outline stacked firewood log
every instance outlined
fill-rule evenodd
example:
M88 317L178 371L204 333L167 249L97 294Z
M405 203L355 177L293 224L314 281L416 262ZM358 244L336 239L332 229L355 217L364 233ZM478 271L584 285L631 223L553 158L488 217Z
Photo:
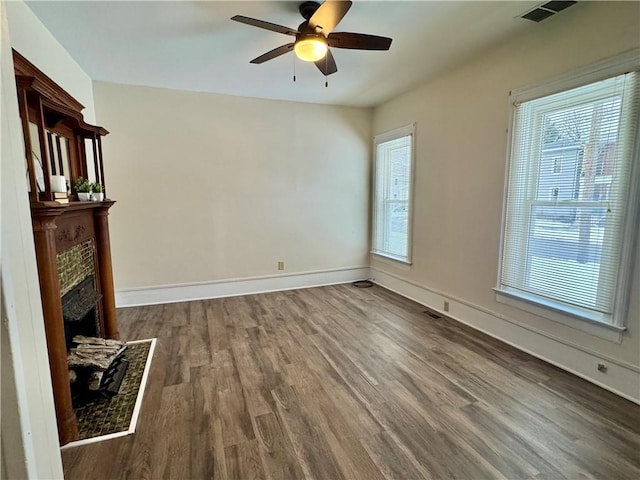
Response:
M77 345L69 350L68 357L68 363L70 370L70 376L73 381L81 376L87 378L87 381L89 390L99 390L103 375L116 359L120 357L127 347L125 343L117 340L99 338L95 337L87 337L78 335L74 337L72 341ZM80 371L85 372L84 375L79 375ZM86 372L89 371L88 376Z

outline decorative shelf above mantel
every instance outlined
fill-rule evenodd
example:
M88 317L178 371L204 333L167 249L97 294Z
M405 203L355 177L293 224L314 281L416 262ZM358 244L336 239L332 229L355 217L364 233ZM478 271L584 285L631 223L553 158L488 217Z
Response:
M71 190L71 199L77 199L73 186L77 178L91 178L102 185L106 197L102 147L102 137L109 133L105 128L87 123L84 119L82 111L85 107L14 49L13 56L19 107L24 136L27 173L29 181L29 193L31 202L55 201L55 194L52 176L64 177ZM87 153L92 155L93 171L88 168Z
M108 221L108 214L115 201L107 199L102 201L78 201L73 185L79 177L101 184L106 198L101 137L109 133L106 129L86 123L82 114L83 106L75 99L36 67L14 50L13 54L19 107L23 130L31 212L41 296L59 439L62 446L78 438L77 420L73 410L67 354L69 327L65 325L62 299L66 292L90 278L96 301L92 310L95 320L88 322L94 330L90 335L119 340L115 302ZM93 169L88 168L87 152L91 152Z

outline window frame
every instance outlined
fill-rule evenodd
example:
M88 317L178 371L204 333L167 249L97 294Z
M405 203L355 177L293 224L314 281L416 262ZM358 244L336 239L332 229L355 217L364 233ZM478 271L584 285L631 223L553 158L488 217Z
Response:
M640 76L640 49L634 49L601 62L579 69L546 82L514 90L509 93L506 164L503 193L503 207L501 223L500 250L495 291L495 297L497 301L612 341L621 342L622 335L626 330L626 320L630 298L634 255L637 239L640 193L640 134L636 134L631 153L630 181L620 240L622 268L618 271L617 288L613 294L613 314L610 322L579 308L564 308L543 298L502 287L503 256L505 252L506 222L508 211L508 195L511 171L511 158L515 133L513 132L516 108L518 104L583 86L632 71L637 71Z
M371 216L372 221L371 230L371 239L370 254L399 263L403 265L412 265L413 239L413 227L414 193L416 145L416 123L412 123L374 136L373 143L373 149L372 190L371 197L372 201ZM380 167L377 156L377 145L409 136L410 137L410 161L407 204L407 258L401 257L381 249L376 249L378 211L377 192L377 186L378 170Z

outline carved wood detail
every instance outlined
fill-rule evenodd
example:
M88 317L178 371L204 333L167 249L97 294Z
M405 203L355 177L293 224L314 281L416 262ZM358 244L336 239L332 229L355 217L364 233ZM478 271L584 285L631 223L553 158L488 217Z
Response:
M82 225L77 225L72 233L71 229L66 229L59 231L57 238L58 243L66 242L71 244L76 243L76 240L81 237L81 236L85 231L85 227Z
M58 223L58 233L56 237L56 244L58 252L66 250L74 245L81 243L93 237L94 233L94 221L92 216L89 216L76 211L71 211L61 218Z

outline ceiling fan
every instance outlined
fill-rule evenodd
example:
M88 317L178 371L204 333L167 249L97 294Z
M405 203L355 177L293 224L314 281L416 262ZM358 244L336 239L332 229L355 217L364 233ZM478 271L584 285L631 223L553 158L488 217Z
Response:
M298 58L305 61L313 62L324 75L330 75L337 72L337 65L328 47L364 50L389 50L392 38L357 33L339 32L334 33L333 30L346 14L352 5L352 1L334 0L326 0L323 4L313 1L305 1L299 5L299 11L305 21L299 25L298 30L260 20L239 15L233 16L231 20L291 36L296 38L294 42L283 45L253 59L250 63L260 64L289 52L293 50Z

